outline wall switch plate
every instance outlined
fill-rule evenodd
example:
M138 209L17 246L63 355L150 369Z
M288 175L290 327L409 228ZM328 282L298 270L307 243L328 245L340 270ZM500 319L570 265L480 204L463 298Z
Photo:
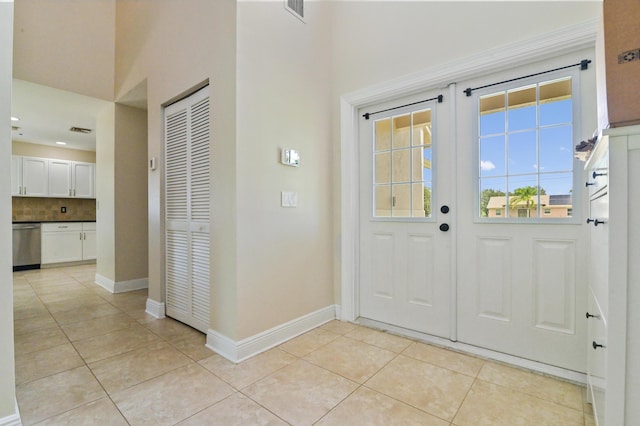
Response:
M281 206L284 207L297 207L297 192L296 192L285 191L281 192Z
M293 149L282 149L281 154L281 160L282 164L290 166L297 167L300 165L300 156L299 152Z

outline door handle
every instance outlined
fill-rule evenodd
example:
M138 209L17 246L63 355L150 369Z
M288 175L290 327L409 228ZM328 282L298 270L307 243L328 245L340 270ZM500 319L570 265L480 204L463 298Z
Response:
M439 228L442 232L447 232L450 228L448 224L446 223L444 223L440 225Z

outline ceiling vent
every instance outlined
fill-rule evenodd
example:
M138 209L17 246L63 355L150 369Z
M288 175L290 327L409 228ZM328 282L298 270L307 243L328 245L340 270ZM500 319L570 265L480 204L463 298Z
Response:
M304 22L304 0L285 0L285 9Z
M71 127L69 130L72 132L80 133L84 134L88 134L92 132L92 130L90 129L78 127Z

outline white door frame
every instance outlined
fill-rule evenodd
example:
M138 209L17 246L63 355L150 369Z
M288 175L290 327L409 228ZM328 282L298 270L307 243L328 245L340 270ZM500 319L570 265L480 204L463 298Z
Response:
M594 48L600 19L594 19L554 31L532 39L494 48L453 62L398 78L343 95L340 100L341 141L341 299L338 318L347 321L353 321L359 317L358 295L359 241L358 225L359 211L359 189L358 110L363 107L420 92L446 87L455 82L486 75L498 71L544 60L572 52L578 49ZM455 83L450 88L448 101L454 106ZM454 274L452 287L456 287ZM452 340L456 338L454 330ZM452 315L456 314L453 308Z

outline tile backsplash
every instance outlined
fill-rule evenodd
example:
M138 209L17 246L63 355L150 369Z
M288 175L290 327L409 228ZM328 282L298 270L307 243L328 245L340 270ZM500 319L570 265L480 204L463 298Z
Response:
M63 198L23 197L12 197L12 221L16 222L27 221L96 221L96 199ZM61 212L62 207L66 207L66 213Z

